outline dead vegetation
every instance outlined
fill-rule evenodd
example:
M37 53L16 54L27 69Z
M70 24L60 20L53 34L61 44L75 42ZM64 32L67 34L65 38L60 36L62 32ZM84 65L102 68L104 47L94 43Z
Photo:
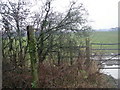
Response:
M73 65L69 65L68 63L61 64L60 66L57 66L52 63L48 62L45 62L40 65L41 66L39 72L39 88L114 88L115 86L110 83L109 82L107 78L104 74L100 73L99 69L94 61L91 61L90 63L89 69L87 69L85 63L84 65L84 60L78 59L80 60L76 60L76 61ZM31 78L30 71L29 73L26 69L27 72L17 73L16 71L14 72L4 72L4 76L6 76L6 78L3 78L3 87L10 87L27 88L31 88L31 82L32 76Z

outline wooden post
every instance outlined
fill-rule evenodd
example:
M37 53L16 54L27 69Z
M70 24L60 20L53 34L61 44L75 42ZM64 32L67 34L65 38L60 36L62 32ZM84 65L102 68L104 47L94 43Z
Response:
M60 47L62 46L62 38L63 40L62 36L62 32L60 32L59 40L59 44L58 57L58 67L61 63L61 55L62 51Z
M31 72L33 80L32 79L33 83L32 81L32 87L34 88L38 87L38 73L37 69L38 69L37 63L37 59L36 48L36 42L34 32L34 30L32 26L27 26L27 34L28 42L29 52L31 64Z
M89 65L90 61L90 41L88 37L86 39L86 60L85 64L88 65Z
M70 50L69 49L70 53L70 65L74 64L73 63L73 50L74 50L72 45L72 41L69 41L69 45L72 47L69 48Z
M3 49L2 44L2 31L0 31L0 79L1 77L0 82L0 89L2 90L2 63L3 53L2 55L3 51L2 53Z
M61 63L60 60L61 62L60 56L60 52L58 52L58 67Z
M72 66L73 62L73 56L71 51L70 53L70 63Z

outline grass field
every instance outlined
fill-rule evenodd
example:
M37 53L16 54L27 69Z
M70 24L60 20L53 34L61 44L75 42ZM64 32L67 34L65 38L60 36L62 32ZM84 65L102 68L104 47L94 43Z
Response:
M94 43L118 43L118 31L95 31L91 37L91 42ZM118 45L92 45L92 48L102 49L100 48L105 49L118 49ZM109 52L118 52L118 50L109 50L111 51L106 51Z
M92 42L101 43L118 43L118 32L116 31L96 31L96 33L95 31L91 37L92 37Z

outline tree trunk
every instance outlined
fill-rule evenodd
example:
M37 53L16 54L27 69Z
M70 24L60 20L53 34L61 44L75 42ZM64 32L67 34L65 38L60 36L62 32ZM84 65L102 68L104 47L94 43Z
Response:
M31 70L32 74L31 72L33 78L32 87L34 88L38 87L38 72L37 68L38 70L37 59L36 47L35 34L34 36L34 31L32 27L33 26L27 26L27 32L28 42L29 50L31 65Z

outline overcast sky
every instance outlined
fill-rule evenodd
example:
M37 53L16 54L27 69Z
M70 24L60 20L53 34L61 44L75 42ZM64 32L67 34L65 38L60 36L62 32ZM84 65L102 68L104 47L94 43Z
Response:
M119 0L75 0L82 3L83 3L85 7L88 11L90 15L89 16L89 20L94 22L90 23L94 30L95 29L101 29L105 28L104 29L117 27L118 25L118 4ZM56 9L58 9L60 11L64 10L67 5L68 5L70 0L55 0Z
M88 11L89 13L89 21L94 21L89 24L94 28L92 29L102 29L113 28L118 26L118 4L119 0L74 0L80 3L84 3L83 4ZM53 5L57 8L54 8L59 11L64 11L67 6L68 6L70 1L73 1L71 0L54 0L54 1ZM37 6L38 2L37 4L36 2L36 8ZM45 0L41 0L39 1L43 1ZM33 0L29 0L31 1ZM38 1L40 0L36 0Z

